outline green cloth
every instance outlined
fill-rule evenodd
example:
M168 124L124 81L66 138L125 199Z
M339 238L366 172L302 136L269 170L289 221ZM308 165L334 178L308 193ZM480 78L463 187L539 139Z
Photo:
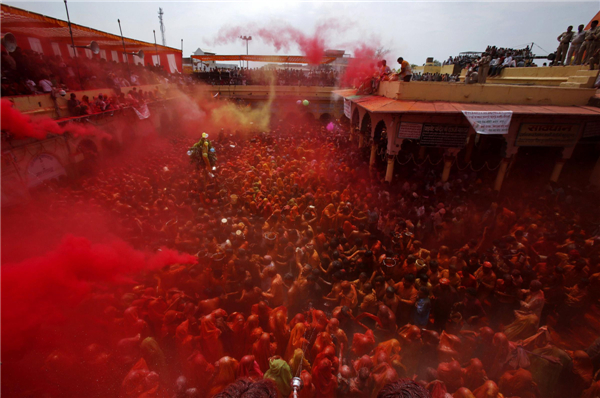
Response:
M287 398L291 392L291 388L290 384L292 379L291 371L289 365L282 359L275 359L270 361L270 366L266 373L264 374L264 378L273 380L277 386L279 392L281 397Z
M164 354L159 345L153 338L149 337L142 341L140 348L141 348L142 356L145 360L150 370L158 373L162 376L166 368L166 360Z
M572 365L572 361L569 355L564 351L552 345L545 346L547 347L537 349L531 352L538 355L529 355L530 363L529 369L538 387L541 396L550 398L556 396L556 391L558 383L562 375L571 373ZM561 363L553 363L539 356L548 356L558 360Z

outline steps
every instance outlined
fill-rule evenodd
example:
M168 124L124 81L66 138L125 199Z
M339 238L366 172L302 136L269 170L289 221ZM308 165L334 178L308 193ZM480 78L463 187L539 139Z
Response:
M578 70L575 75L568 77L567 82L560 83L559 87L582 88L593 88L594 84L599 71L597 70Z

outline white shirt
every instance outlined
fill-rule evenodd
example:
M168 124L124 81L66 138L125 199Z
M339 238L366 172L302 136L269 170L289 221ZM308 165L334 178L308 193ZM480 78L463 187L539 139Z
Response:
M503 63L502 66L509 66L509 65L512 61L512 56L508 56L510 57L505 58Z
M45 79L43 79L39 81L39 85L41 88L43 92L47 93L52 92L52 84L49 80Z

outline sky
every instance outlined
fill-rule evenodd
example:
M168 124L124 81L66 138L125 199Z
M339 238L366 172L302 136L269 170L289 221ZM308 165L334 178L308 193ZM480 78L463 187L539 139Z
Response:
M387 57L390 66L397 67L395 59L400 56L414 64L422 65L429 56L441 61L464 51L482 51L490 44L500 47L523 48L526 44L535 43L534 52L540 56L556 50L558 36L569 25L587 24L600 8L600 0L581 2L535 1L531 2L513 1L449 1L327 2L271 1L233 2L122 1L118 2L73 0L68 3L71 22L119 35L117 19L121 20L124 36L153 43L153 28L157 33L157 41L161 41L157 11L159 7L163 7L167 46L179 48L183 39L184 56L190 56L198 47L220 54L241 54L246 52L245 42L238 40L227 42L215 42L221 31L237 27L247 35L255 35L249 46L250 54L264 55L281 54L299 55L301 51L293 42L288 49L277 52L273 46L256 37L257 29L288 25L310 36L315 34L317 26L330 27L324 41L327 48L343 49L351 53L359 43L389 50ZM66 20L64 2L60 0L41 2L10 0L3 3L49 16Z

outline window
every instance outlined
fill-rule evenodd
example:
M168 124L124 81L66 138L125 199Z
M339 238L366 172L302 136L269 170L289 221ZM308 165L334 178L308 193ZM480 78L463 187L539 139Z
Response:
M105 60L107 60L107 57L106 50L100 50L100 57Z
M154 66L155 64L155 66L160 64L160 61L159 57L161 56L157 55L152 55L152 62Z
M124 63L128 63L128 61L127 54L122 54L123 60Z
M71 45L67 45L69 52L71 58L74 58L76 56L75 51L75 50Z
M176 61L175 54L167 54L167 58L169 66L170 72L171 73L173 73L178 72L177 65Z
M85 51L86 56L91 59L93 56L93 54L91 50L86 48Z
M113 51L115 50L111 51L112 60L118 63L119 61L119 59L117 51Z
M38 53L42 54L44 53L43 50L41 42L38 38L28 38L31 50Z
M62 56L61 50L59 44L57 43L52 43L52 45L53 51L55 56Z

